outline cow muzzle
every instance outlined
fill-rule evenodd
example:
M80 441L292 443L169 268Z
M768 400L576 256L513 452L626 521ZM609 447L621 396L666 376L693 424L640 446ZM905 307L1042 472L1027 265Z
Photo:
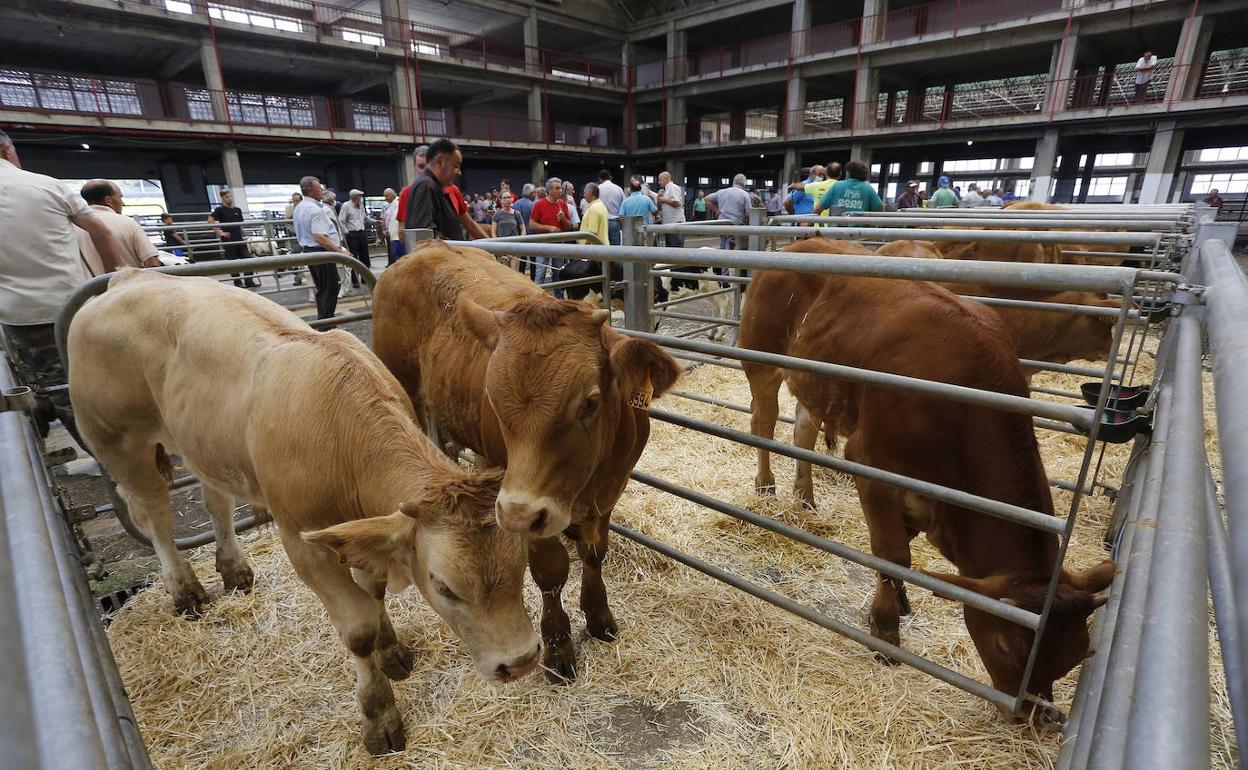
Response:
M499 663L493 671L491 678L498 682L507 683L517 681L537 669L541 646L539 641L531 651L510 661Z
M531 497L512 493L503 488L498 496L496 504L496 515L499 526L504 530L535 539L557 535L570 525L570 512L568 507L549 497Z

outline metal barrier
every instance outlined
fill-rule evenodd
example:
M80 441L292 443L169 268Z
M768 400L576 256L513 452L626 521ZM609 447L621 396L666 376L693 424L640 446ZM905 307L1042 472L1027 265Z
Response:
M99 619L66 519L52 496L52 485L43 463L43 450L30 421L19 411L0 412L0 654L5 654L6 674L0 677L0 726L6 767L53 770L64 768L149 768L150 763ZM6 360L0 355L0 389L7 393L17 385Z
M629 265L626 308L644 298L651 275L747 284L748 277L647 269L653 264L696 265L728 270L783 270L1109 293L1122 297L1119 309L1068 305L1043 309L1116 317L1113 349L1103 371L1070 365L1054 369L1097 377L1102 391L1094 409L992 394L871 371L650 333L641 311L626 316L625 334L653 340L680 358L734 368L747 361L920 392L1034 415L1037 428L1087 434L1083 460L1075 483L1049 480L1074 494L1065 520L1010 506L652 407L650 417L690 430L879 481L1059 535L1063 557L1084 494L1103 483L1098 441L1111 382L1131 383L1147 336L1165 331L1152 397L1144 409L1154 415L1154 439L1136 442L1151 449L1134 459L1117 498L1135 540L1120 542L1116 555L1123 568L1092 634L1099 652L1083 666L1062 752L1062 767L1202 767L1209 759L1205 550L1241 747L1243 742L1245 617L1231 597L1232 586L1248 584L1248 410L1219 403L1229 525L1225 533L1211 497L1200 429L1199 332L1207 312L1219 393L1248 393L1248 287L1220 241L1205 241L1198 264L1186 252L1200 238L1189 207L1150 209L1134 225L1120 227L1115 213L1138 213L1122 207L1089 213L1110 230L1159 230L1155 232L1054 231L1048 226L1083 227L1082 218L1035 218L1039 229L1002 231L902 228L898 224L969 226L975 218L889 217L865 226L839 226L821 232L830 237L861 240L906 239L1115 245L1144 250L1141 259L1160 268L1199 264L1194 274L1130 267L941 261L849 255L782 254L759 250L684 249L641 245L657 234L730 235L754 240L803 237L820 232L809 228L688 224L647 226L639 239L640 223L624 221L622 247L577 247L532 243L507 246L527 257L609 259ZM970 605L1041 634L1050 613L1058 578L1056 570L1041 612L1033 614L978 595L955 594L953 586L881 561L870 555L637 470L637 481ZM706 574L1019 714L1038 700L1024 690L1009 694L894 646L655 539L616 524L614 531ZM1110 753L1110 742L1093 741L1087 727L1102 724L1087 706L1092 699L1111 699L1135 691L1134 704L1100 710L1134 738L1117 763L1088 765L1088 748ZM749 407L678 390L672 395L748 413ZM1027 226L1032 222L993 218L985 226ZM1146 614L1165 613L1169 623L1141 623ZM1166 330L1161 305L1178 317ZM681 319L732 323L687 313ZM841 217L844 225L862 225L858 217ZM1122 595L1124 579L1132 584L1130 596ZM478 242L477 247L495 252L497 245ZM1115 619L1127 647L1113 633ZM1029 670L1039 649L1033 642Z

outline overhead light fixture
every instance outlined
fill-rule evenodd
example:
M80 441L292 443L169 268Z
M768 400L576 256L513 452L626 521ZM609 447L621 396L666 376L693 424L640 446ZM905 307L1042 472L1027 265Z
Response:
M765 154L760 154L760 159L765 159Z
M967 140L966 144L969 146L973 145L973 140Z
M624 164L620 164L619 167L621 170L625 168Z
M85 142L81 144L81 148L85 150L90 150L90 146L89 144Z
M295 154L296 157L301 157L302 155L301 151L296 151Z
M548 165L548 161L544 160L543 163L544 166L546 166Z

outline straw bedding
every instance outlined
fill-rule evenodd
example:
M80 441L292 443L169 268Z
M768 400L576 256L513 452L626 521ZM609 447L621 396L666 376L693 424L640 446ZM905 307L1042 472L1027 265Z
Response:
M172 616L170 599L160 586L136 596L115 618L108 632L145 737L158 768L760 768L1049 768L1056 759L1060 738L1008 722L985 702L905 667L884 667L863 648L616 536L605 570L613 608L623 634L614 645L580 637L581 676L570 688L551 687L539 673L511 686L484 683L473 673L467 653L414 590L388 600L399 636L417 650L413 675L394 688L409 736L406 754L373 759L362 749L353 692L354 670L315 597L293 574L273 531L246 537L245 548L257 575L254 594L219 597L203 619L192 623ZM863 629L875 581L871 572L633 482L616 509L615 519ZM794 463L777 457L778 499L753 494L754 451L657 422L640 468L867 551L869 542L850 478L815 469L819 513L804 512L787 491ZM986 681L955 604L911 588L912 615L901 620L905 647ZM1100 494L1085 502L1068 562L1083 567L1104 558L1100 540L1112 505ZM704 365L687 374L680 387L743 404L750 400L742 373ZM1083 452L1079 437L1039 431L1049 475L1073 481ZM662 407L748 431L748 415L668 397ZM1215 692L1215 767L1230 767L1229 712L1224 691ZM1105 458L1105 479L1115 484L1125 466L1127 447L1111 447ZM921 537L915 540L915 567L950 568ZM210 590L220 585L209 548L198 553L195 567ZM565 597L576 633L582 629L576 566ZM1081 378L1045 375L1036 382L1072 391ZM1058 705L1068 708L1075 684L1073 675L1058 683ZM1069 493L1054 489L1059 512L1069 505ZM535 614L539 598L530 586L528 605ZM783 423L777 437L790 438Z

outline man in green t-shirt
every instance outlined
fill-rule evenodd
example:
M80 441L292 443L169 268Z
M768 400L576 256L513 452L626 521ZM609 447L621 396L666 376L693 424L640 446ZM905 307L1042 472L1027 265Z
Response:
M848 178L838 182L823 194L816 207L817 212L839 207L844 212L883 211L883 203L874 187L868 183L869 169L864 162L855 160L848 163L846 167Z
M939 188L932 196L930 200L930 206L939 208L942 207L958 207L958 200L956 195L950 188L950 181L948 177L942 175L938 181Z

